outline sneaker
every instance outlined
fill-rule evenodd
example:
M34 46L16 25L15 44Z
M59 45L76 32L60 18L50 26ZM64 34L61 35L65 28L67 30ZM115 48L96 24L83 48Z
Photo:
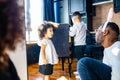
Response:
M78 75L77 74L76 79L80 79L80 76Z
M75 75L78 75L78 71L76 71L72 73Z

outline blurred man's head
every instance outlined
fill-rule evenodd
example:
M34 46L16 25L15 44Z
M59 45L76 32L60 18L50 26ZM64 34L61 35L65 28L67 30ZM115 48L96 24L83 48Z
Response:
M100 44L104 46L106 46L106 44L110 44L111 42L111 44L118 40L119 32L119 28L117 24L113 22L109 22L106 27L105 31L103 33L102 31L103 25L100 26L97 30L96 34L96 38L95 38L97 43Z
M78 22L82 21L81 20L81 14L77 11L72 14L72 19L73 23Z

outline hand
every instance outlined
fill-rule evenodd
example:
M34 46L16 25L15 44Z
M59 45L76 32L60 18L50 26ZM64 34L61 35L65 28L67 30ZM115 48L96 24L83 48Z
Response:
M59 23L52 22L50 21L45 21L43 22L51 24L55 27L58 28L59 24Z

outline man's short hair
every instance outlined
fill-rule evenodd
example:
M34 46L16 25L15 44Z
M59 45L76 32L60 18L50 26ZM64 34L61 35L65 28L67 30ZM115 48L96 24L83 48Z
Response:
M72 17L75 16L79 16L77 17L81 18L81 14L77 11L73 13L72 16Z
M117 37L119 34L119 27L116 23L112 22L109 22L107 25L107 27L110 27L114 32L115 30Z

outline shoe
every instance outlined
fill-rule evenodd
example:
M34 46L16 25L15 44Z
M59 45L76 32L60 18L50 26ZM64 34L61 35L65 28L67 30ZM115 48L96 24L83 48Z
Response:
M79 74L78 71L73 72L74 75L78 75Z
M78 79L80 79L80 76L78 75L75 77Z

